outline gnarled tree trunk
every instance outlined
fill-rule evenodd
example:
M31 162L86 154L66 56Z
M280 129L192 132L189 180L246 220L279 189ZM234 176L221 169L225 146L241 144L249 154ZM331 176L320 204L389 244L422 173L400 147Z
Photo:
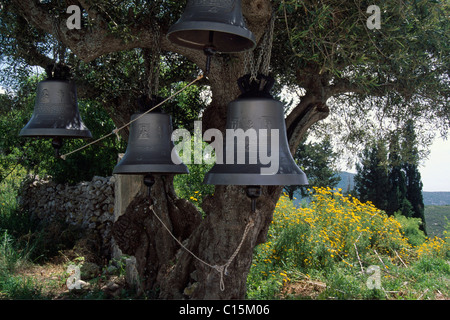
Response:
M156 182L152 189L151 200L143 193L139 193L113 227L113 234L116 242L123 253L135 256L142 290L154 292L156 298L173 299L185 298L196 299L241 299L245 297L247 275L249 271L255 246L265 241L276 203L282 191L282 186L264 186L258 199L255 213L251 213L251 204L243 186L216 186L214 195L204 200L203 207L206 217L202 219L194 205L176 196L173 185L173 176L156 176ZM130 41L124 41L110 33L101 12L95 12L87 1L78 1L91 19L92 27L69 31L63 19L56 23L48 6L34 1L13 0L15 10L30 23L48 33L58 33L61 42L80 58L87 62L107 53L135 48L153 48L155 36L159 36L162 50L177 52L185 56L201 68L205 66L205 57L202 52L185 49L171 43L164 37L169 26L161 25L159 35L152 34L148 24L136 25L130 24ZM244 55L214 55L208 78L212 93L212 102L203 114L203 130L211 128L225 130L227 104L240 94L236 82L244 73ZM311 125L329 115L325 104L329 94L320 86L326 82L317 73L304 81L306 94L286 121L291 152L296 149L302 136ZM242 6L248 27L259 41L271 16L271 2L267 0L242 0ZM125 92L124 99L110 102L107 109L118 127L127 121L126 116L130 111ZM189 250L183 249L168 231Z
M262 195L257 199L256 212L251 213L251 200L247 197L244 186L216 186L214 195L206 198L203 203L203 209L206 215L203 219L192 204L185 200L178 199L173 189L173 178L160 176L152 189L153 209L149 209L148 199L143 195L138 196L130 205L127 211L114 225L114 234L117 243L124 253L136 256L138 268L145 289L159 292L158 297L165 299L244 299L246 292L246 280L252 261L253 251L256 245L265 242L275 206L282 190L282 186L262 186ZM226 103L238 95L237 85L220 86L221 83L236 83L238 74L229 71L224 73L224 63L218 68L213 68L212 83L217 82L212 88L214 96L211 105L206 111L203 118L203 128L220 128L224 130L226 117ZM289 127L291 150L296 148L307 128L327 115L328 111L321 96L308 95L297 107L298 115ZM173 234L186 248L182 248L171 236L155 215L155 212ZM220 270L227 264L226 270Z

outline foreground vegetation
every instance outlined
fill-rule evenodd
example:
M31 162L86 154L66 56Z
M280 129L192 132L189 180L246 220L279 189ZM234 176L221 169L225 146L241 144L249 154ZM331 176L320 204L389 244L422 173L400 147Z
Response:
M315 188L312 192L313 201L307 206L296 208L287 196L282 196L277 204L267 242L257 247L254 262L248 278L248 298L255 299L293 298L341 299L442 299L450 297L450 241L447 232L444 238L427 238L419 229L419 219L389 216L369 202L363 204L357 199L327 188Z
M446 229L447 224L450 222L450 205L426 205L425 208L425 215L427 227L427 232L428 236L432 237L437 236L442 238Z
M389 216L369 203L362 203L357 199L328 188L316 188L311 191L312 201L297 208L285 194L281 197L277 205L266 243L259 245L255 251L253 264L248 277L248 299L450 299L450 241L447 227L442 237L427 238L419 229L420 220L401 216ZM57 235L62 234L55 229L53 236L48 230L31 223L28 216L17 207L17 192L22 172L16 171L0 186L0 298L6 299L105 298L133 298L133 293L123 290L113 296L106 294L104 290L112 276L123 282L124 265L111 269L111 263L105 266L89 279L89 289L80 293L68 292L66 282L68 277L67 268L69 264L83 265L84 257L70 250L73 241L58 239ZM197 193L191 201L198 202Z

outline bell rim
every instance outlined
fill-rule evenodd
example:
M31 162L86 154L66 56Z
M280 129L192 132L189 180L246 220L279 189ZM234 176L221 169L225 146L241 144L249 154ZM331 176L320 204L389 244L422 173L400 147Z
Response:
M49 83L53 82L58 83L64 83L68 84L75 85L75 82L73 80L69 79L50 78L49 78L46 78L46 79L39 81L38 84L41 83Z
M121 165L120 163L113 169L113 174L134 174L136 175L149 173L160 174L189 174L188 168L183 164L176 165L174 164L157 164L153 165L149 164L135 164ZM152 166L155 166L156 169L150 170L148 168ZM156 167L161 167L157 169Z
M231 50L224 50L220 48L216 48L217 52L224 53L235 53L242 52L254 49L256 46L256 40L254 34L249 29L242 27L231 25L226 25L222 23L205 21L190 21L188 22L183 22L172 25L167 34L167 39L178 45L198 50L202 50L205 48L206 44L191 43L185 40L183 40L175 34L188 31L192 32L205 31L210 31L233 35L245 40L245 44L251 44L251 46L247 45L238 47L241 49Z
M76 138L80 138L89 139L93 138L92 133L88 130L76 130L64 129L42 128L32 128L30 129L24 128L20 131L19 136L24 137L53 137ZM52 130L52 133L45 133L49 130Z
M283 185L308 185L309 183L307 179L305 174L283 174L263 175L248 173L206 173L203 183L210 185L272 185L276 186ZM281 185L280 180L285 180Z

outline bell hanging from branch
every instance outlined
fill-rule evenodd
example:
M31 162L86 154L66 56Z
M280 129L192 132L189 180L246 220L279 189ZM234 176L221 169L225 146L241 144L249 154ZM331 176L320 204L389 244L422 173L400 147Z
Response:
M25 127L20 131L19 136L26 137L53 138L52 145L55 150L55 154L59 159L59 151L63 143L63 139L86 138L92 138L92 134L83 122L80 116L77 101L77 95L75 83L70 80L70 68L61 64L54 65L49 65L46 69L47 75L47 79L38 83L34 110L31 118Z
M204 184L221 185L243 185L247 186L246 192L252 201L252 211L255 211L256 200L261 194L261 185L307 185L308 181L306 175L296 164L289 150L284 114L284 108L281 102L274 99L269 92L274 83L273 77L262 76L265 84L261 91L260 84L254 81L250 82L250 76L246 75L238 80L238 84L242 92L241 96L229 103L227 111L226 135L222 159L222 163L216 163L204 178Z
M211 56L217 52L226 53L240 52L253 49L256 45L255 37L251 31L247 29L242 13L241 0L188 0L185 10L181 17L169 30L167 36L170 41L181 46L198 50L203 50L207 57L206 72L207 75L209 72Z
M159 110L154 110L148 113L137 113L131 116L130 134L128 141L128 145L124 156L114 169L112 174L140 174L144 175L144 183L148 188L148 194L150 197L150 190L155 181L153 174L189 174L187 166L181 162L181 160L174 150L174 145L171 139L172 130L171 116ZM172 161L172 157L176 158L178 165ZM172 156L172 149L174 153Z

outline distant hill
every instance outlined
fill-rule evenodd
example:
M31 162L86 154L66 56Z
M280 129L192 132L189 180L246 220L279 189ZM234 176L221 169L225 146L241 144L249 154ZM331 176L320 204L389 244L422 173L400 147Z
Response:
M354 178L355 174L347 172L340 172L339 175L341 179L336 187L337 189L340 188L341 188L344 193L351 192L354 188Z
M424 204L427 205L436 205L440 206L445 205L450 205L450 192L422 192L423 196Z
M424 205L433 205L437 206L450 205L450 192L427 192L423 192ZM353 173L343 171L339 173L341 179L336 188L341 188L343 193L351 192L354 188L354 178L355 174ZM297 192L295 197L302 198ZM301 201L296 201L299 202Z
M444 234L444 231L450 220L450 205L425 205L425 216L427 235L432 238L432 237L437 236L443 238Z
M339 175L341 179L335 188L336 189L337 189L341 188L343 193L351 192L354 188L354 178L355 174L347 172L341 172L337 175ZM302 197L299 191L298 190L294 192L294 203L297 207L298 206L303 202L309 203L311 199L307 197L302 198Z

